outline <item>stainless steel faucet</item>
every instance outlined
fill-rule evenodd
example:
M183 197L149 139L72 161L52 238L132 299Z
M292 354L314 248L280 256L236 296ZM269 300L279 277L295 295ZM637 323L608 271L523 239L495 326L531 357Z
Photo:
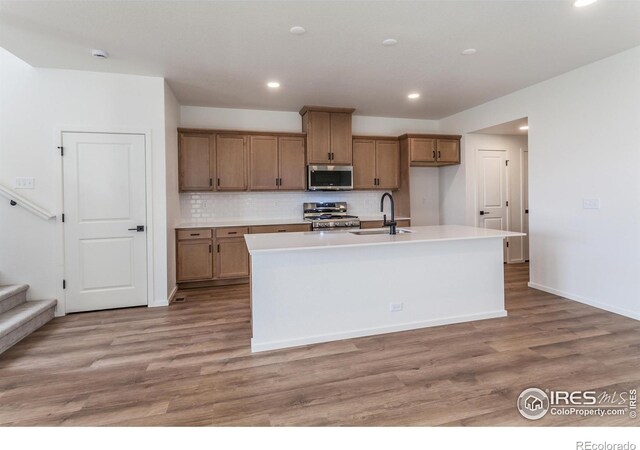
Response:
M391 208L391 221L387 223L387 217L385 213L383 216L383 226L389 226L390 234L393 235L397 234L396 229L395 212L394 201L391 193L386 192L381 196L380 211L384 213L384 203L385 197L389 197Z

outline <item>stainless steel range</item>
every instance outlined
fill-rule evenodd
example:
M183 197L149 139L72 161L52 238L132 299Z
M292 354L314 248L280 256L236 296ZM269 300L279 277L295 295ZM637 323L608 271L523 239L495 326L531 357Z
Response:
M304 211L303 218L312 223L312 228L314 231L327 230L360 228L360 221L358 217L347 214L347 202L313 202L303 204Z

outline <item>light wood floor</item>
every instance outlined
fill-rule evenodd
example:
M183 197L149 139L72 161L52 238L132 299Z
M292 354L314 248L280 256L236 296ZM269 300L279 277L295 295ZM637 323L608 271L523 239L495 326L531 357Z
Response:
M508 317L308 346L251 355L249 348L250 336L248 286L225 287L190 295L187 302L157 309L138 308L78 314L56 319L0 357L0 425L536 425L638 425L640 421L623 417L546 417L534 423L521 418L514 404L523 388L627 390L640 387L640 329L639 322L527 288L528 268L525 264L506 266L506 286Z

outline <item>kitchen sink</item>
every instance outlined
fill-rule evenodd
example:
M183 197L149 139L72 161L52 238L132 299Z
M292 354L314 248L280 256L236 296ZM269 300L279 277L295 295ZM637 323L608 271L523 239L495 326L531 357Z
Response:
M350 231L351 234L360 235L376 235L389 234L389 230L387 229L369 229L371 230L366 230ZM396 230L396 234L413 233L413 231L411 230L399 228Z

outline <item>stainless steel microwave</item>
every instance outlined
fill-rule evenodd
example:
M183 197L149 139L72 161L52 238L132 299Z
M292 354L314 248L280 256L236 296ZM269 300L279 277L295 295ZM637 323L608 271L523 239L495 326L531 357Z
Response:
M308 165L308 190L312 191L331 190L353 190L353 166L323 165Z

